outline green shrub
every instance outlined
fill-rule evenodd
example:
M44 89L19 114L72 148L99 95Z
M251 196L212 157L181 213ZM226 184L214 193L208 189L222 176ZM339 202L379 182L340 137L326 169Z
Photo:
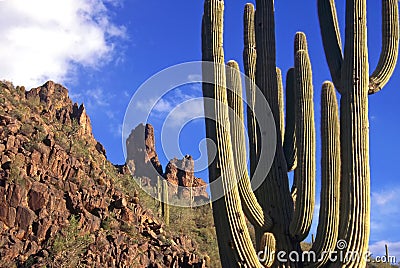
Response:
M69 220L69 224L62 232L57 234L54 238L50 251L50 257L49 264L53 267L79 267L81 264L81 255L86 251L88 247L93 241L92 237L88 233L82 234L79 228L79 221L76 216L72 215Z

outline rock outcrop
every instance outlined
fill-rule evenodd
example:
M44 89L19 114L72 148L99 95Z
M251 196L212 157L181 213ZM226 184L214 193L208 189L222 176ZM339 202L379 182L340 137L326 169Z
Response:
M130 134L126 142L127 154L127 159L126 164L133 175L138 177L147 178L141 181L144 186L156 186L157 182L157 176L163 177L171 183L169 191L169 195L187 199L191 196L195 201L208 200L208 194L206 190L207 184L200 178L194 177L194 162L191 156L187 154L181 161L175 158L169 161L164 172L162 166L159 161L155 146L154 129L151 124L139 124ZM190 192L190 187L193 187L191 194Z
M104 147L95 140L91 132L90 120L83 105L72 104L66 88L52 82L47 83L26 93L23 87L14 88L11 83L0 83L0 267L111 267L205 267L205 262L199 258L195 243L185 236L167 232L162 222L149 210L142 206L138 193L123 185L129 184L130 177L119 174L116 168L106 159ZM145 144L151 145L155 142L147 139Z
M190 155L186 155L181 161L176 158L170 160L166 167L164 178L173 185L177 186L179 187L170 187L169 193L177 195L182 198L186 199L192 197L196 202L200 199L208 199L208 194L206 191L207 184L200 178L194 177L194 160ZM192 191L192 193L189 192Z
M151 124L142 125L144 124L140 124L134 129L133 129L126 141L127 155L127 165L129 169L133 175L138 177L147 178L151 181L147 182L152 185L155 185L157 181L157 176L162 176L163 171L162 166L159 161L157 153L155 148L154 129Z

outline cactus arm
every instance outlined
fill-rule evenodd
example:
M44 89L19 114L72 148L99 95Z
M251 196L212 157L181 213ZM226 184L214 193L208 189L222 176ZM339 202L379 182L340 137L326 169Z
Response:
M311 66L308 54L306 50L299 50L296 54L295 66L297 107L296 108L296 137L298 164L295 170L294 179L297 189L297 194L294 214L289 229L291 236L298 241L302 241L308 235L311 225L314 207L315 197L315 136L314 115L313 92Z
M282 75L281 71L277 66L276 70L277 82L278 91L278 95L279 115L279 122L281 136L282 142L283 145L284 137L284 131L285 133L284 124L284 97L283 88Z
M296 90L296 77L295 68L290 68L287 75L287 96L288 100L287 105L287 116L292 119L290 130L294 133L287 137L286 145L284 143L284 151L287 164L289 171L295 170L297 166L297 155L296 132L295 126L296 124L296 111L297 107ZM296 32L295 36L294 45L294 59L296 59L296 53L301 50L308 52L308 47L306 37L304 33L300 32ZM297 191L296 180L294 180L292 184L291 190L291 194L294 204L294 209L296 209ZM293 71L290 70L293 69Z
M321 204L319 214L319 220L317 230L317 235L310 251L315 252L318 262L305 263L305 267L310 268L316 268L325 265L329 259L328 255L323 252L334 252L338 236L339 216L340 192L340 143L339 136L340 136L338 112L338 104L336 99L335 88L331 82L324 82L322 87L321 102L321 124L322 156L321 165L322 171L321 194Z
M208 81L211 77L214 81L214 85L203 83L203 95L210 98L215 101L204 100L206 123L206 132L207 138L213 141L217 149L217 153L214 159L214 154L209 154L210 161L209 172L210 182L218 182L210 185L211 195L223 190L224 196L213 203L213 209L214 219L218 241L222 267L261 267L251 241L242 209L238 191L231 144L230 130L227 101L223 44L223 14L224 6L223 1L215 0L206 0L204 5L203 28L203 36L205 36L203 43L203 59L214 62L213 68L208 68L203 64L203 75ZM213 146L209 142L207 146Z
M250 170L250 176L252 177L258 162L260 150L260 145L257 138L260 134L258 132L256 120L254 113L255 109L255 91L256 87L255 83L256 63L257 54L256 51L255 30L254 26L255 12L254 5L250 3L246 3L244 11L244 43L243 58L245 75L249 78L245 82L246 90L247 112L248 135L249 141Z
M244 132L244 114L243 109L242 86L238 64L234 61L228 61L226 69L227 93L228 104L231 109L229 114L232 143L233 155L240 197L242 202L243 210L247 218L253 226L257 226L264 231L268 231L272 225L272 220L268 215L264 215L262 208L258 203L254 194L251 189L250 180L247 169L246 152L246 148Z
M271 230L276 240L276 251L284 250L287 252L300 250L298 242L292 240L288 235L288 230L291 218L293 214L293 201L289 191L288 179L286 163L284 158L279 127L277 123L275 127L277 141L275 146L275 157L267 177L255 192L256 196L264 210L268 212L273 220L274 224ZM279 112L277 86L276 71L275 29L274 8L274 0L257 0L256 3L257 8L255 17L257 57L256 64L256 83L260 90L264 95L270 106L275 122L279 123ZM297 265L289 261L286 263L278 263L276 259L273 265L291 267ZM256 242L261 238L262 232L259 232L256 227Z
M341 77L341 72L343 61L342 46L339 28L336 9L335 5L334 0L318 0L318 14L321 33L326 59L328 64L333 82L336 88L340 93L342 92Z
M382 48L379 60L376 68L371 75L369 81L369 94L373 94L379 91L383 88L390 78L395 68L398 56L399 44L399 27L398 4L398 0L382 0Z
M264 233L262 237L260 242L263 254L259 256L261 260L260 260L264 267L270 267L272 266L275 259L275 257L276 251L275 253L276 247L275 249L276 241L274 235L271 233Z
M294 68L290 68L287 73L286 78L286 122L284 139L283 148L287 166L288 171L291 171L295 169L297 165L296 143L295 128L295 85Z
M303 50L307 52L308 54L308 46L306 36L303 32L296 32L295 36L294 45L294 49L295 55L293 56L297 57L296 56L297 51Z
M366 0L346 0L346 33L345 56L342 69L342 79L343 91L340 102L340 119L341 159L341 205L340 209L341 215L339 222L339 234L338 239L344 239L347 243L347 247L344 253L355 252L364 257L368 249L368 244L370 229L370 178L369 155L369 133L368 110L369 72L368 60L366 14ZM360 260L349 260L344 263L335 263L335 267L366 267L365 257Z

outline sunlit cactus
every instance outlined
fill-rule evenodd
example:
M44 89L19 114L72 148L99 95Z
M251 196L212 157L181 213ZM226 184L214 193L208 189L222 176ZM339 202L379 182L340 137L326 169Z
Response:
M169 198L168 187L168 183L164 178L162 181L162 215L167 226L170 222L170 219L169 214L170 216L169 210L170 212L169 205Z
M203 74L207 79L215 82L215 85L203 84L203 97L215 100L215 103L204 101L206 118L213 118L216 120L206 120L206 136L216 144L219 154L212 161L209 167L209 177L210 183L221 177L221 185L212 184L210 188L213 193L223 190L225 194L224 198L216 200L213 204L213 212L221 261L223 267L261 267L248 232L237 186L236 174L233 159L228 110L226 88L226 78L223 45L223 14L224 6L223 1L215 0L205 0L202 28L202 43L203 61L209 61L214 63L211 70L206 66L203 70Z
M314 114L313 91L311 65L307 49L306 38L303 33L297 33L295 37L295 71L296 117L296 142L298 163L294 175L294 183L296 187L297 193L293 218L290 224L289 229L291 236L299 241L304 240L308 234L311 226L315 200L315 174L316 170L315 155L315 137Z
M313 241L311 251L316 253L319 258L317 262L310 262L305 264L306 267L320 267L328 261L329 254L321 255L325 252L333 252L336 248L338 234L339 216L340 192L340 143L339 136L340 134L339 125L338 104L336 99L335 88L331 82L325 82L322 87L321 100L321 123L322 155L321 163L322 171L322 175L319 217L316 240L312 234Z
M322 87L321 104L321 137L322 144L320 209L317 233L311 249L316 255L316 261L296 262L288 259L283 262L274 256L274 252L284 251L301 253L300 243L309 233L314 211L316 175L316 146L312 74L305 33L296 33L294 43L294 67L289 69L286 76L286 101L285 106L281 70L276 67L274 0L256 0L257 11L252 4L246 4L244 11L244 47L243 56L247 105L250 170L247 170L242 83L238 63L230 60L225 67L223 44L223 0L205 0L202 30L202 49L203 61L213 62L212 67L203 64L204 81L214 81L214 85L203 83L203 95L205 99L206 136L215 143L217 151L216 157L210 160L209 173L210 183L221 178L220 184L211 186L211 195L223 190L224 197L213 202L213 210L222 267L322 267L328 265L343 267L365 267L365 260L330 263L324 252L334 251L340 238L348 244L346 251L354 251L361 255L366 252L369 235L369 194L368 109L367 96L380 90L389 80L397 61L399 34L397 0L383 0L382 51L377 68L369 78L366 43L366 0L347 0L345 59L342 55L342 47L334 0L318 0L318 9L325 52L333 83L325 82ZM262 141L266 134L260 131L255 115L257 87L268 102L275 122L276 141L275 154L269 173L259 188L252 192L251 179L260 160ZM256 230L256 245L254 249L244 220L245 216ZM290 192L287 172L294 169L294 181ZM339 106L336 99L335 86L341 95L339 120Z
M261 207L258 203L254 194L251 188L249 174L247 170L246 151L244 124L244 117L242 91L242 86L239 68L239 65L234 61L229 61L227 64L226 73L227 99L229 107L232 109L229 114L232 145L234 161L240 196L242 201L243 210L248 220L254 225L265 231L271 227L272 223L271 219L267 216L265 216Z
M318 0L318 12L326 57L334 83L341 95L340 104L340 123L341 173L341 201L339 231L338 239L342 239L348 243L344 253L356 252L361 256L367 254L370 229L370 177L369 152L368 94L373 94L379 91L387 82L392 74L397 61L399 45L399 31L398 0L382 0L382 48L380 58L377 66L370 77L369 72L367 41L367 29L366 0L346 0L345 40L344 57L342 51L340 33L338 26L335 4L333 0ZM364 257L359 260L348 260L344 263L336 262L336 267L362 267L366 265Z

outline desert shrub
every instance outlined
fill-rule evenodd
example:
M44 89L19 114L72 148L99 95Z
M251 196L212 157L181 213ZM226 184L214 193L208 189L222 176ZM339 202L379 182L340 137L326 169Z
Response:
M72 215L69 221L69 225L64 228L62 232L57 234L54 238L50 250L50 254L49 263L51 267L79 267L82 261L81 256L87 249L88 247L93 241L92 237L87 233L82 235L79 225L79 221L76 216Z
M10 167L10 171L9 175L7 179L10 183L14 183L22 185L24 185L25 181L25 180L22 175L21 177L21 172L24 166L24 158L20 155L16 155L12 161L11 162Z
M24 125L23 123L20 129L20 132L24 135L29 137L35 130L34 126L28 123L24 123Z

